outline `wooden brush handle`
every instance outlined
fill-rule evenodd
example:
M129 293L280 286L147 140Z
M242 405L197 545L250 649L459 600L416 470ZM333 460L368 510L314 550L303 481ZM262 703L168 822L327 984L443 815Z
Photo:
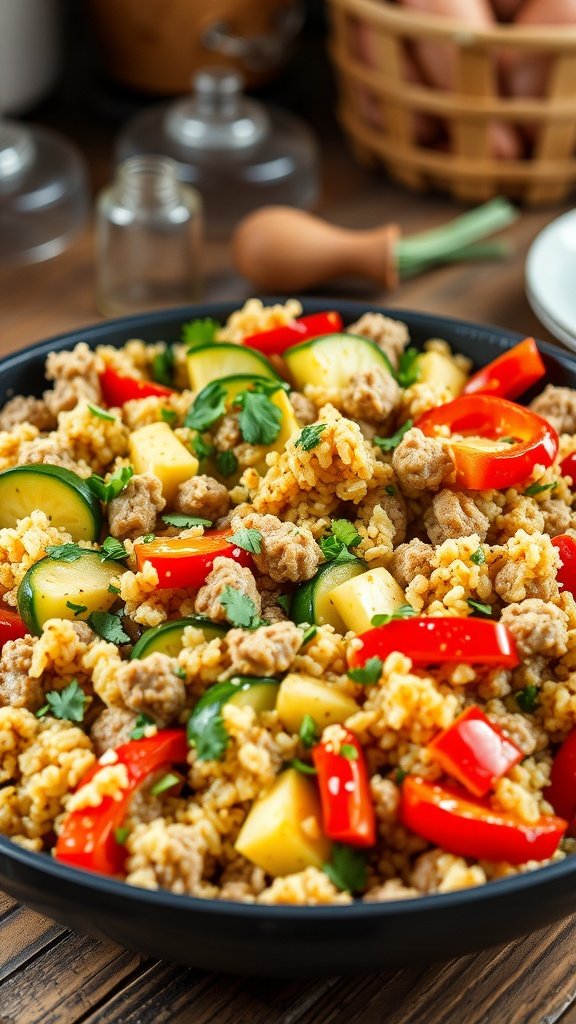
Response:
M389 290L396 288L398 284L395 250L400 234L399 225L391 224L368 230L357 231L336 227L317 217L294 208L281 206L268 206L255 211L240 222L233 236L233 258L236 269L254 285L263 291L285 293L307 290L338 277L355 276L366 278Z

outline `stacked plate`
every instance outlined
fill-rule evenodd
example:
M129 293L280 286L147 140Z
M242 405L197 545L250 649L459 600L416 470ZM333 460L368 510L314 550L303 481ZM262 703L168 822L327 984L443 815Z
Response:
M528 253L525 271L525 283L527 298L536 316L556 338L572 349L576 351L576 210L572 210L552 222L537 236Z

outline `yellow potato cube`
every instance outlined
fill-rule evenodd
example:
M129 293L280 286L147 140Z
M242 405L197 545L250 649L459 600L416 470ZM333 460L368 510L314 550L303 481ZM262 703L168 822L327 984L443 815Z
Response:
M417 364L419 372L418 383L430 383L448 389L454 397L460 395L467 381L467 376L455 363L450 357L439 352L431 351L423 353L417 357Z
M405 594L391 574L382 566L355 577L340 585L331 592L330 599L349 630L360 633L372 628L371 618L377 614L390 614L406 603Z
M300 871L309 866L321 867L330 857L331 842L322 834L320 801L314 785L293 767L283 772L253 804L235 843L236 850L249 860L273 876L282 876Z
M284 678L279 688L276 709L282 722L291 733L298 733L306 714L310 714L320 730L330 724L341 723L360 709L356 701L328 683L311 676L291 672Z
M169 507L174 503L179 485L197 473L199 462L177 438L167 423L157 422L141 427L132 433L130 441L130 458L136 473L149 473L157 477L161 482L163 495Z

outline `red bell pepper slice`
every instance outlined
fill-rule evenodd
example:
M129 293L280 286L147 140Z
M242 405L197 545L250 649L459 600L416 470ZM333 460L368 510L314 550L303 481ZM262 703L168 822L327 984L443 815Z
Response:
M445 850L459 856L520 865L530 860L545 860L551 857L557 848L567 828L567 821L555 816L543 816L533 824L527 824L512 814L491 809L489 801L473 798L455 786L441 786L414 776L409 776L403 781L400 811L400 820L405 827Z
M569 476L575 485L576 483L576 451L566 456L560 463L560 471L563 476Z
M119 800L106 795L99 805L69 812L65 818L55 848L55 858L70 865L110 875L116 875L122 873L125 857L125 849L116 839L115 832L122 824L128 812L130 802L139 786L152 774L164 770L175 764L185 764L188 751L185 729L162 731L151 737L133 741L116 748L116 762L126 766L129 783L127 789L122 791ZM80 783L78 789L87 785L105 765L97 761Z
M133 378L121 375L108 366L99 377L103 397L107 405L115 407L121 406L128 401L150 397L167 397L174 394L174 390L159 384L150 381Z
M545 797L552 805L556 813L570 822L572 826L571 830L573 833L574 821L576 814L576 728L567 737L559 748L553 761L549 786L544 793Z
M414 424L429 437L442 437L446 427L456 437L447 439L455 459L457 484L471 490L502 489L522 483L529 478L535 466L551 466L557 454L559 442L557 433L547 421L530 410L506 399L479 394L461 396L452 401L424 413ZM498 441L506 437L514 438L516 442L496 448L490 446L489 441ZM489 440L485 447L477 443L467 443L466 435Z
M367 768L363 750L355 736L347 732L337 751L329 740L313 747L312 758L317 771L321 801L324 833L334 841L361 847L373 846L376 841L376 822L374 808L370 792Z
M473 795L481 797L487 794L496 780L504 776L506 772L523 758L523 751L509 739L491 722L480 708L472 706L465 710L451 726L434 738L426 749L443 770L465 786Z
M242 566L251 567L253 563L250 553L226 540L230 533L229 529L214 531L210 531L197 538L171 538L159 539L146 543L140 543L133 545L139 572L143 568L145 561L149 561L157 571L159 579L158 589L200 588L213 567L214 558L221 556L233 559Z
M8 641L24 637L29 632L23 620L15 613L7 609L0 609L0 649Z
M516 667L520 661L512 635L503 623L471 618L441 617L434 616L392 621L386 625L369 630L358 637L359 645L354 647L349 656L350 668L363 667L368 659L378 656L383 662L392 651L399 651L407 654L415 665L422 666L457 661L490 666Z
M243 344L255 349L266 355L282 354L287 348L313 338L328 334L340 332L343 326L342 317L336 312L330 311L310 315L296 319L290 323L271 330L253 335L244 339Z
M558 550L560 557L561 563L556 575L557 581L560 589L565 590L576 596L576 541L571 535L559 535L551 539L552 543Z
M533 338L528 338L513 347L482 368L469 379L463 390L463 394L477 394L482 393L514 400L546 374L546 369L539 351Z

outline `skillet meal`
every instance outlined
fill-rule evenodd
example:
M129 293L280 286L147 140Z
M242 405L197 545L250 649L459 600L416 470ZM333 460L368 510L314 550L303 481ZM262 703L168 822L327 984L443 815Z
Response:
M0 833L29 850L148 889L267 904L344 904L355 898L378 902L470 887L563 858L574 850L576 782L576 391L549 385L536 344L528 338L479 371L439 338L413 350L404 324L370 311L346 326L334 311L303 317L298 301L267 307L253 298L221 325L207 318L188 322L177 343L129 341L121 348L77 346L48 355L43 398L15 395L0 414ZM536 383L542 391L527 407L516 402Z

